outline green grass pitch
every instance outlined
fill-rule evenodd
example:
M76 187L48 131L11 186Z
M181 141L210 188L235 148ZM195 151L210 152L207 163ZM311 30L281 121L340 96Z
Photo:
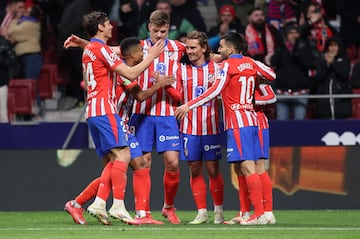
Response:
M153 225L129 226L112 219L113 226L104 226L100 224L92 217L87 214L84 215L88 225L78 225L74 224L70 216L65 211L45 212L0 212L0 239L26 238L27 239L70 239L74 238L85 239L112 239L116 238L127 239L168 239L232 239L236 238L247 239L253 239L257 238L268 239L313 239L351 239L349 238L360 239L360 210L280 210L274 212L277 220L276 225L256 225L252 226L230 225L215 225L211 223L199 225L192 225L186 224L196 216L196 211L178 211L178 215L182 221L182 225L170 225L165 219L160 216L160 212L153 212L153 217L157 219L163 220L166 224L157 226ZM234 211L225 211L226 220L232 218L237 213Z

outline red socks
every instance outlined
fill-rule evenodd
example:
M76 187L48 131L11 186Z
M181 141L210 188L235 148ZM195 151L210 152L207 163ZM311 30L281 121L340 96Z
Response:
M238 176L238 182L239 188L238 192L240 204L240 211L243 213L252 211L251 210L251 203L249 197L248 189L245 176Z
M264 209L264 211L272 211L273 209L273 203L272 186L272 182L267 172L263 172L265 173L259 175L262 185L262 194Z
M149 211L149 207L150 189L149 187L150 183L150 169L148 168L143 168L145 169L141 169L133 171L133 188L135 203L135 210L137 211L142 210Z
M178 188L180 177L180 173L178 169L176 172L172 172L168 171L165 170L163 180L164 189L165 204L169 205L173 205Z
M246 177L246 180L250 197L250 199L254 209L254 214L258 217L264 214L264 208L262 200L262 183L261 183L259 175L256 173L254 173Z
M126 187L127 181L127 175L128 163L117 160L113 162L113 166L111 172L111 179L114 199L124 200L125 196Z
M209 177L209 186L210 190L213 200L214 205L219 206L219 205L223 205L224 186L224 181L221 173L220 172L217 176L213 177Z
M109 162L104 168L101 174L99 188L96 196L106 201L110 193L111 189L111 174L113 163L111 162Z
M200 209L207 208L207 204L206 199L207 188L203 175L197 175L199 176L195 177L190 176L190 187L192 191L193 196L197 209Z
M92 198L96 196L99 186L101 178L99 177L95 179L75 198L75 200L78 204L82 206L84 204Z

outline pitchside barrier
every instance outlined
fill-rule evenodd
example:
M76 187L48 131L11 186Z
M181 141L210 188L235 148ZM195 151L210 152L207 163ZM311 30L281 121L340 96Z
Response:
M270 142L271 146L268 170L273 182L274 210L289 209L360 209L360 188L358 184L360 177L358 170L360 166L360 119L351 119L342 120L296 120L282 121L270 120ZM73 198L92 180L100 175L102 165L96 154L94 149L89 147L91 143L86 123L80 122L74 131L74 123L67 123L45 122L32 125L24 125L0 124L0 181L3 182L0 200L0 211L62 210L66 201ZM236 177L231 167L225 160L226 149L224 146L221 167L225 183L224 210L239 210ZM160 210L163 203L163 163L160 155L153 153L152 175L151 210ZM195 210L195 206L189 186L189 170L186 162L180 162L181 179L175 203L178 210ZM132 186L132 172L129 168L128 175L128 183L125 202L130 212L134 209ZM67 149L62 148L71 130L73 134L67 145ZM213 208L210 195L208 192L208 204L209 210Z

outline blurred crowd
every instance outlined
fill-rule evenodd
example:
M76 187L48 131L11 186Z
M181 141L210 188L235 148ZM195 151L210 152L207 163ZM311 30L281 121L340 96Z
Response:
M140 39L148 38L147 21L151 12L156 9L167 10L171 18L169 38L184 40L187 33L195 29L205 32L208 36L210 46L216 54L220 37L228 32L238 32L244 34L248 42L248 51L244 53L276 69L277 78L272 86L278 95L278 102L265 110L269 118L282 120L293 119L340 119L353 117L353 98L312 98L307 96L317 94L352 94L360 88L360 68L358 62L360 58L360 30L360 1L356 0L215 0L217 22L216 26L208 26L199 8L211 4L209 0L50 0L0 0L0 112L4 98L4 92L9 80L16 77L32 79L36 80L44 64L57 64L59 68L59 76L63 81L63 94L74 99L74 107L84 105L84 93L80 85L82 78L81 49L63 49L63 41L72 34L88 38L82 27L82 16L92 10L107 12L114 27L113 38L107 43L117 45L125 37L136 36ZM12 50L15 55L16 60L10 57Z

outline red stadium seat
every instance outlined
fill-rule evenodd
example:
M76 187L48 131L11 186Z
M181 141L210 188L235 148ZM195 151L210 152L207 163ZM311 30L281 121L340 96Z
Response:
M58 70L57 65L53 64L44 64L42 68L38 79L37 84L38 93L42 100L43 99L49 99L53 98L55 91L56 93L57 87L57 76Z
M353 104L353 118L356 119L360 119L360 102L355 103L357 104Z
M8 99L7 103L8 115L8 121L11 122L15 121L15 110L14 112L15 104L15 97L12 92L8 92Z
M353 117L353 118L358 119L360 119L360 98L353 98L352 101ZM360 89L353 89L353 93L356 94L360 94Z
M11 79L9 82L8 91L8 95L12 94L14 99L13 113L17 114L32 114L34 109L36 105L36 81L32 79Z

